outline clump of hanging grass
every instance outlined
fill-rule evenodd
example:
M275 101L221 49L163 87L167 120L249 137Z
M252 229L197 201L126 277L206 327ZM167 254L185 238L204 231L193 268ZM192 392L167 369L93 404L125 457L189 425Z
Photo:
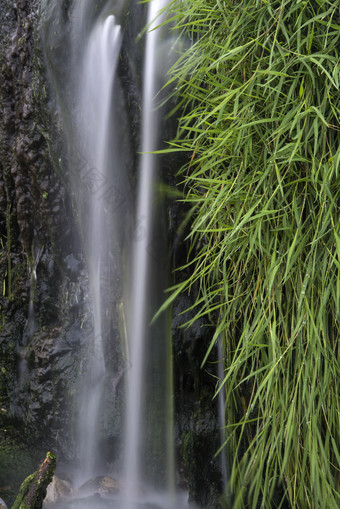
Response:
M169 15L179 31L192 42L173 68L170 81L176 84L177 105L181 112L177 139L172 142L168 151L183 151L189 154L188 162L182 170L185 201L191 208L190 252L185 270L189 277L172 288L166 306L181 292L194 291L197 298L195 305L196 315L187 325L202 316L217 326L203 366L219 337L224 347L225 375L216 390L226 392L226 427L230 477L227 492L234 508L251 507L337 508L339 503L339 375L340 266L339 179L340 153L339 135L340 95L339 87L340 11L338 0L270 1L183 0L170 3Z

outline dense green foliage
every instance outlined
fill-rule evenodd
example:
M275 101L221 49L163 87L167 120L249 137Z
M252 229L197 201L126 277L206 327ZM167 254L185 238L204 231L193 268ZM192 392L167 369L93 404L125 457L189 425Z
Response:
M229 485L225 498L234 507L318 507L337 508L339 503L339 437L338 358L340 306L340 278L339 173L340 161L339 132L340 94L339 90L340 12L338 0L245 0L237 1L209 0L171 2L169 17L177 30L192 42L173 67L170 82L175 83L178 108L181 112L177 139L172 142L169 151L183 151L189 154L188 162L182 170L182 183L191 214L190 253L185 270L190 276L173 288L168 304L180 293L190 291L197 295L194 320L203 316L217 327L204 363L219 337L223 340L225 356L225 377L217 389L226 392L226 443L229 459Z

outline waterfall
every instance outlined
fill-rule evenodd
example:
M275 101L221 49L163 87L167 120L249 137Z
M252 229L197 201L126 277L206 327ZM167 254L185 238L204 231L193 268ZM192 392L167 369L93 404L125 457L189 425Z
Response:
M43 249L43 248L39 246L34 243L32 249L32 258L29 262L30 282L29 307L28 305L28 316L22 339L22 345L27 346L32 338L35 331L36 325L35 321L36 319L35 314L34 303L35 293L37 281L37 268Z
M110 249L111 219L106 209L106 199L107 185L111 178L111 172L118 172L111 157L111 141L114 136L115 125L112 121L111 104L113 94L115 73L120 49L120 27L116 24L114 15L99 16L87 37L87 42L84 49L78 74L80 83L76 84L78 143L84 163L79 174L73 176L87 183L87 194L82 189L76 197L81 216L83 239L87 261L92 303L93 323L93 341L88 347L87 371L80 394L77 431L78 452L81 468L78 475L78 482L86 480L97 473L98 442L102 394L106 369L104 359L103 342L107 326L105 315L105 285L103 281L108 262L108 254ZM83 6L79 3L75 13L76 22L83 24ZM74 186L79 186L77 181Z
M105 502L105 507L134 509L140 506L167 509L187 507L184 494L175 494L174 442L172 396L172 356L168 317L164 317L151 326L151 321L160 304L166 285L166 243L161 241L160 226L154 218L161 216L156 205L157 157L151 153L160 147L161 112L157 106L156 95L164 83L159 76L164 54L160 38L161 29L154 29L163 20L159 14L167 5L167 0L153 0L149 3L142 86L140 146L126 141L131 135L122 114L124 99L117 73L124 30L119 27L124 17L121 12L123 2L103 1L99 12L91 0L76 0L72 9L69 59L71 63L70 84L65 90L73 99L60 99L63 119L69 130L70 159L69 178L78 219L82 247L86 260L91 304L87 315L91 315L92 333L81 361L77 397L77 420L75 434L77 463L75 475L76 487L97 476L114 476L121 491ZM112 394L120 384L120 396L124 396L123 378L126 386L122 414L111 419L112 425L119 428L121 443L116 447L120 452L105 451L111 459L106 463L101 457L100 439L102 424L110 410L104 395L109 383ZM126 156L126 148L134 144L135 151L141 153L137 167L138 190L135 208L127 168L134 169L133 156ZM97 507L93 500L80 499L67 503L63 507ZM117 349L120 342L120 361L113 367L105 348ZM137 59L131 63L131 67L137 67Z
M139 498L139 486L146 481L152 485L155 480L155 475L151 480L146 474L147 467L146 460L148 453L143 446L148 431L146 423L148 390L146 368L151 352L156 349L151 337L154 333L150 328L149 323L152 317L148 308L150 301L151 271L158 271L152 256L152 245L155 240L153 233L155 212L154 205L155 195L156 164L157 158L152 152L158 148L159 138L159 112L156 108L155 96L161 84L157 77L157 47L159 43L160 31L153 28L163 20L159 13L166 5L166 0L150 1L148 12L148 32L146 38L144 69L142 112L142 139L136 223L143 226L143 234L133 243L133 260L131 294L131 313L128 330L131 368L129 373L126 418L125 451L125 507L132 509L137 506L135 500ZM163 453L166 457L165 466L159 464L157 468L165 470L162 480L162 473L155 482L168 490L173 489L173 455L172 448L163 443ZM167 333L162 329L161 337L155 338L158 343L162 340L164 351L154 360L157 364L162 363L162 357L167 349ZM166 408L159 411L160 419L158 426L167 428L170 424ZM161 368L165 377L169 366L169 356ZM170 388L165 385L163 397L165 401ZM165 429L162 434L164 439L169 431ZM155 391L151 396L155 399ZM162 260L157 260L159 265Z

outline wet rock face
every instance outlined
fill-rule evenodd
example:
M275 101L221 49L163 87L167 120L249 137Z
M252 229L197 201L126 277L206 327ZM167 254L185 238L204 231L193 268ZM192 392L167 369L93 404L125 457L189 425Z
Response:
M46 230L55 245L69 234L66 230L61 238L60 220L56 219L65 209L65 194L55 174L48 156L46 139L42 133L42 122L39 118L40 110L47 107L46 90L39 74L39 49L37 39L38 1L18 0L13 3L8 2L2 12L2 19L5 29L2 33L2 81L1 85L2 109L2 142L1 151L2 179L0 184L1 196L1 213L5 213L5 203L10 207L11 219L17 228L22 250L28 257L32 256L33 241L38 237L40 243L46 241Z
M220 460L214 456L219 447L219 429L216 399L213 402L216 378L216 354L212 352L203 370L200 366L211 340L210 331L203 319L199 320L188 329L181 327L191 315L185 311L193 305L192 297L182 296L177 299L174 305L172 326L175 356L174 364L176 441L177 456L180 460L180 467L179 474L183 484L189 492L190 501L198 504L207 509L215 506L222 489Z
M55 121L47 100L46 83L44 79L38 40L38 0L33 0L2 1L0 9L0 61L2 68L2 77L0 85L0 273L1 279L0 316L0 403L3 410L0 417L1 424L24 430L31 442L37 439L42 448L46 443L57 446L56 429L62 429L69 416L66 410L62 411L63 394L72 384L71 372L75 365L65 367L65 357L61 356L56 363L54 354L56 343L62 338L68 336L71 329L76 333L80 328L79 300L88 293L86 276L81 275L84 262L71 237L73 221L69 198L55 169L55 164L50 155L55 149L44 126L55 127ZM76 277L64 261L71 254L78 262Z

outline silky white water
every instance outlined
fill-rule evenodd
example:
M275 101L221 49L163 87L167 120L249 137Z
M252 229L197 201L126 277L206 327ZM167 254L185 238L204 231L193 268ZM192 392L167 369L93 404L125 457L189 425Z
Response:
M76 0L72 9L70 48L71 60L70 84L72 111L63 111L65 123L70 120L71 155L74 162L69 175L79 222L81 242L87 265L90 295L85 302L91 304L84 321L88 329L92 319L92 338L86 347L86 355L82 352L77 398L75 438L78 462L74 470L74 488L97 476L110 476L119 482L119 491L103 497L82 496L81 488L75 497L59 507L103 507L125 509L149 508L176 509L187 507L185 494L176 494L174 484L174 448L171 375L172 364L169 325L165 318L150 327L152 317L159 307L166 283L166 245L158 246L160 228L156 219L161 215L155 204L158 158L150 152L159 149L162 111L157 108L157 94L164 83L161 78L167 58L160 28L153 30L163 20L157 13L166 7L167 0L149 1L142 84L140 143L137 147L138 135L131 141L124 115L124 100L130 113L129 92L122 92L125 83L117 71L119 59L127 52L129 65L138 67L133 44L121 49L122 32L115 19L123 20L122 9L124 2L110 0L101 3L102 10L98 11L92 0ZM103 395L109 386L112 399L120 400L119 412L111 416L110 424L115 427L112 437L121 437L121 443L115 443L116 450L104 451L99 438L105 436L102 424L110 410ZM115 349L118 342L120 346L117 367L112 365L102 347ZM138 188L135 208L133 202L135 197L126 179L137 169ZM131 149L142 154L136 169L134 156L125 154ZM121 193L125 201L124 207L116 205ZM118 277L123 280L116 296L115 287ZM128 234L131 216L136 228ZM101 456L105 452L109 458L107 462ZM131 3L131 18L135 8ZM137 79L132 86L139 88Z
M152 249L154 221L155 177L157 158L152 152L158 148L159 112L156 108L155 96L161 84L157 77L157 59L159 59L158 47L161 31L152 29L161 23L162 19L159 13L167 4L167 0L155 0L149 3L144 68L142 112L142 139L136 223L143 225L143 233L133 244L133 260L131 293L132 299L128 332L131 367L129 371L126 413L125 447L124 492L124 508L131 509L137 508L142 483L150 482L150 489L157 490L157 486L152 486L152 481L146 478L145 451L144 446L145 436L149 431L145 422L146 407L145 396L143 392L147 390L146 373L147 358L151 356L149 335L151 334L149 324L151 317L148 309L149 299L150 273L155 271L155 263L161 264L163 260L154 260L151 255ZM171 504L173 474L170 470L174 468L174 464L172 448L163 443L166 464L165 474L167 478L161 487L167 494L162 499L163 506ZM166 343L167 338L164 332L159 340ZM161 419L169 419L169 415L162 415ZM166 377L167 367L165 367L163 376ZM164 402L168 396L164 394ZM165 426L172 425L168 421ZM159 421L159 427L164 424Z
M105 310L103 282L103 275L106 269L111 229L106 207L104 189L111 177L112 167L110 141L115 124L111 122L111 105L115 73L121 43L120 28L116 23L113 15L99 17L88 35L81 62L77 92L77 102L78 143L85 163L81 169L84 175L77 175L78 178L88 181L88 193L77 197L79 209L82 215L83 229L83 240L87 261L92 303L93 323L93 341L88 347L87 372L80 395L78 426L77 432L78 452L81 467L78 471L78 483L86 480L97 473L98 440L100 420L100 409L105 372L105 365L103 351L103 337L105 325ZM75 13L78 25L83 22L81 14L81 3Z

